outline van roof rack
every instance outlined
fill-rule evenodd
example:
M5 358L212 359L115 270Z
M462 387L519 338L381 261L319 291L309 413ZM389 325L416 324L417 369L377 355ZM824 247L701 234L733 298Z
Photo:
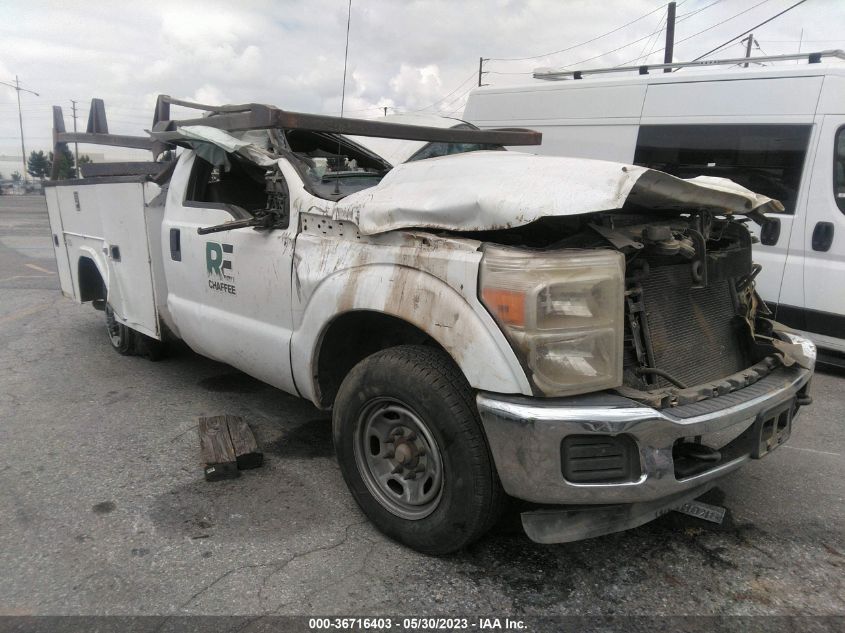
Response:
M604 74L622 72L637 71L642 75L649 74L650 70L671 69L679 69L689 67L743 64L777 61L801 60L806 59L810 64L818 63L824 58L833 58L845 60L845 51L837 49L810 53L790 54L756 57L748 57L713 60L703 60L632 66L624 66L568 71L544 68L535 70L533 74L534 79L553 80L580 79L587 75Z

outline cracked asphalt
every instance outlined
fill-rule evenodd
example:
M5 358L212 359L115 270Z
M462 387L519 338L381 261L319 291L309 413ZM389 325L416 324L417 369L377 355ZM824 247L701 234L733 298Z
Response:
M814 380L814 405L803 410L788 446L724 479L708 499L729 509L724 525L718 526L673 513L632 531L567 545L540 546L522 536L513 512L493 533L463 553L447 558L425 557L387 540L365 520L345 488L332 451L329 416L310 405L181 347L159 363L116 355L107 342L101 313L61 297L43 197L1 197L0 202L0 572L0 615L355 614L490 614L507 615L722 614L845 615L845 427L845 375L820 372ZM198 415L240 414L250 423L265 454L266 464L230 482L204 482L195 427Z

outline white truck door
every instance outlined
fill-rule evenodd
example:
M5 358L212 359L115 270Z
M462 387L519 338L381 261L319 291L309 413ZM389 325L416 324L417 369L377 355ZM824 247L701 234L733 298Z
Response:
M196 230L236 220L237 207L248 210L264 208L266 196L262 169L250 171L233 158L231 171L219 170L189 151L181 157L171 182L162 230L162 240L168 291L167 304L178 333L195 351L233 366L261 380L295 394L289 352L292 326L291 285L295 224L290 222L288 228L258 231L252 228L242 228L200 236Z
M795 326L812 334L817 343L827 348L845 351L845 115L826 115L820 118L820 135L808 201L803 244L804 261L803 276L804 295L803 312L803 323Z

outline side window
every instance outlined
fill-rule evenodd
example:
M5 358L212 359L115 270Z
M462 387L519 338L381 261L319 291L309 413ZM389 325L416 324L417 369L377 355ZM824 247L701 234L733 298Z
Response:
M845 213L845 127L837 129L834 148L834 194L837 205L842 212Z
M634 160L636 164L667 172L681 178L691 178L702 175L727 178L753 191L781 201L785 208L785 213L794 214L811 130L811 125L645 125L640 127ZM839 204L845 205L845 197Z
M187 206L238 207L250 213L267 208L268 196L265 174L266 170L235 155L228 154L229 170L222 166L216 166L198 156L195 157L191 176L186 193L185 202Z

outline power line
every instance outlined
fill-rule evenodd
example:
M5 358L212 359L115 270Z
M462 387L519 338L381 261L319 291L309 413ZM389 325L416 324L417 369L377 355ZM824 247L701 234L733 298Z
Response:
M689 40L726 23L770 1L771 0L762 0L762 1L745 10L730 17L718 23L708 27L679 40L676 40L675 45ZM732 38L732 39L711 52L711 53L738 38ZM666 49L665 47L652 52L651 54L661 52ZM631 62L626 62L623 66L636 60L631 60Z
M655 34L651 33L642 37L604 53L561 66L558 68L567 68L585 63L605 56L626 48L650 38ZM751 7L736 14L720 22L679 40L676 40L675 44L681 43L719 26L740 16L770 1L771 0L762 0ZM510 74L529 75L534 73L532 71L508 73L489 71L493 74ZM664 51L665 47L650 52L650 55ZM639 58L634 58L634 61Z
M816 40L809 40L806 39L802 40L757 40L765 43L797 43L801 42L808 43L814 43L837 42L845 42L845 39L838 39Z
M429 109L435 105L439 104L455 93L467 83L471 79L476 78L476 72L474 71L455 88L447 94L436 101L422 108L411 110L411 112L418 112Z
M678 22L689 18L717 4L723 0L715 0L714 2L698 9L682 14L678 16Z
M762 0L762 1L745 10L700 31L683 39L679 40L679 43L693 38L703 33L718 27L744 14L749 12L758 7L770 1L771 0Z
M617 32L659 11L664 9L665 5L661 4L660 6L637 18L627 23L613 29L607 32L580 43L559 50L537 55L513 58L487 58L491 61L524 61L554 55L571 50L598 40Z
M457 113L457 111L461 109L465 104L460 103L462 98L466 96L475 86L471 87L463 93L453 102L453 106L455 102L459 103L458 107L451 111L447 112L447 115L451 115Z
M667 13L662 16L657 29L651 35L655 37L653 41L650 45L651 39L649 38L644 45L640 55L634 61L638 60L642 57L645 57L643 61L645 62L652 53L653 49L656 45L659 38L659 34L665 29L664 25L668 19L668 8ZM646 48L649 48L649 53L645 55Z
M799 1L787 8L764 21L754 26L740 34L728 40L719 46L696 58L691 61L697 61L707 56L728 44L762 26L802 4L807 0L799 0Z

